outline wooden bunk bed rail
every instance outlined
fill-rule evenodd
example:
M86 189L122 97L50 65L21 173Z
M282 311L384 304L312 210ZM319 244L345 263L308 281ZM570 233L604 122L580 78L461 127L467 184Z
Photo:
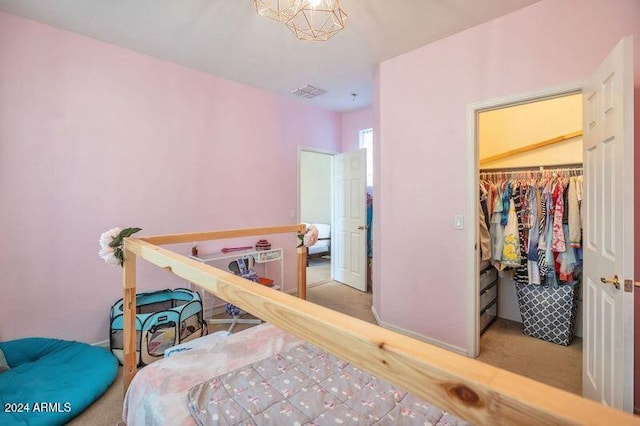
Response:
M265 227L218 231L164 235L144 237L138 239L157 245L163 245L194 242L215 240L235 238L250 237L265 235L269 235L285 233L299 233L304 231L305 225L284 225L286 226Z
M156 237L141 239L129 238L125 240L125 264L124 275L125 309L133 311L125 322L125 388L135 373L135 329L133 325L135 309L135 258L138 256L195 284L250 313L353 364L475 424L497 425L502 424L555 425L584 424L640 425L640 421L631 415L472 359L385 329L275 290L263 287L229 273L149 243ZM298 261L305 257L303 248L298 250Z

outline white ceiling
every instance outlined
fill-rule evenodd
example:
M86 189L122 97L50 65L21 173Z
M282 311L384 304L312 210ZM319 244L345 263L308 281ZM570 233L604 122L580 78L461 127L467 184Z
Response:
M375 64L447 36L517 10L539 0L341 0L342 7L349 16L345 29L326 42L298 41L284 25L257 15L251 0L0 0L1 10L110 43L249 85L288 96L291 90L309 84L325 89L327 93L305 102L336 111L346 111L370 105L372 96L372 78ZM353 100L352 93L358 96Z

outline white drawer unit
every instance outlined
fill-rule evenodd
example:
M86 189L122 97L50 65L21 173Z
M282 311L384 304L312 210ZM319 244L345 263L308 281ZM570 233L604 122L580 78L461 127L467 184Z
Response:
M485 289L491 284L497 280L498 276L498 272L494 267L489 267L480 274L480 285L481 293Z
M497 303L494 303L484 308L486 309L481 310L480 319L480 325L481 333L485 332L495 320L497 316Z
M497 318L498 296L498 274L496 269L489 265L480 271L479 281L480 319L480 334L484 333L495 320Z
M480 305L481 309L489 305L493 300L497 300L497 289L498 291L497 281L495 281L488 286L482 291L480 293Z

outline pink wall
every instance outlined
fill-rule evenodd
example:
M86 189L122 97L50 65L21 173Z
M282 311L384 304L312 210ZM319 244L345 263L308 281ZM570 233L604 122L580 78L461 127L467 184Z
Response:
M640 2L633 0L544 0L509 15L444 39L380 64L376 129L379 133L379 166L376 176L376 189L380 208L374 224L374 289L379 293L374 300L375 309L383 321L464 350L467 346L466 305L467 295L466 266L474 260L466 257L468 230L453 230L453 217L467 210L467 159L467 108L470 103L510 95L529 92L580 80L589 76L623 35L635 34L636 82L640 82ZM380 247L384 249L383 257L379 259Z
M634 135L635 149L634 153L635 173L634 185L635 195L634 202L635 224L635 239L634 252L635 256L634 271L634 280L640 282L640 235L637 233L640 232L640 195L640 154L640 87L636 87L634 91L634 110L635 120ZM640 415L640 288L634 288L634 347L634 412ZM640 43L640 40L634 40L635 43Z
M359 131L363 129L372 128L373 126L373 112L372 107L369 107L347 112L341 114L342 121L341 142L341 152L349 152L359 149Z
M121 296L121 269L105 265L97 255L99 234L113 226L141 226L145 235L293 223L288 212L296 207L297 145L304 140L306 145L336 151L340 150L340 115L101 42L0 12L0 193L3 197L0 212L0 325L0 340L29 336L51 336L91 342L107 340L109 307ZM141 264L138 286L142 290L186 285L169 274ZM287 289L295 288L295 248L287 252ZM295 247L295 236L285 242Z

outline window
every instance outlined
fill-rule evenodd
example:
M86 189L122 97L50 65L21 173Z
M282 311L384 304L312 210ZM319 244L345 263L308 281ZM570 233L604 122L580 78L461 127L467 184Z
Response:
M367 175L366 179L368 188L373 186L373 128L359 130L359 148L366 148L366 169Z

